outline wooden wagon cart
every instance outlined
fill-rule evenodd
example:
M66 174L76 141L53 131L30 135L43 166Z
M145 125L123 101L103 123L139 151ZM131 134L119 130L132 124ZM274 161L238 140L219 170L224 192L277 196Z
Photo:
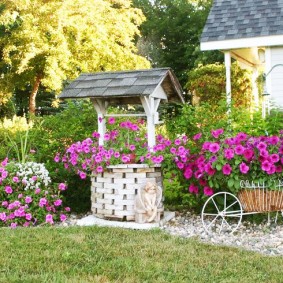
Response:
M224 232L228 232L232 233L236 231L240 225L244 215L248 215L262 213L279 212L283 212L283 184L280 180L275 187L275 190L270 190L264 186L266 185L253 182L241 181L241 189L237 196L229 192L224 192L226 191L216 193L208 198L204 205L201 213L201 217L204 229L208 232L216 232L220 233ZM277 213L275 221L277 221Z

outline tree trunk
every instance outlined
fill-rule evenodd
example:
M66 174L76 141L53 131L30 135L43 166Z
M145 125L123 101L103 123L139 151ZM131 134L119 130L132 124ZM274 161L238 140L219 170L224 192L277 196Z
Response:
M40 84L41 80L41 76L39 75L37 75L36 79L33 86L32 91L29 98L29 114L34 115L35 115L36 107L36 97Z

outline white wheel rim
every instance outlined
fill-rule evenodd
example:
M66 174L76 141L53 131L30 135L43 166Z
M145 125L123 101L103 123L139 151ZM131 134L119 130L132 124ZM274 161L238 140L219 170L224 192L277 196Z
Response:
M222 233L224 226L225 225L230 231L231 229L230 233L234 233L238 228L241 223L243 213L242 206L239 200L236 196L231 193L227 192L218 192L208 198L203 207L201 214L202 223L204 228L206 232L211 233L211 228L213 224L218 220L216 219L222 218L220 228L218 233ZM219 195L223 195L224 200L223 209L219 209L219 205L217 205L214 199ZM205 210L209 203L211 203L215 206L216 213L206 213ZM239 218L237 223L235 227L232 227L229 223L229 219L232 219L230 218L235 218L235 219ZM208 217L212 217L210 216L215 216L210 223L207 224L207 220L204 218ZM227 196L229 196L233 199L232 204L227 204ZM238 208L240 209L229 211L229 209L236 205L240 207Z

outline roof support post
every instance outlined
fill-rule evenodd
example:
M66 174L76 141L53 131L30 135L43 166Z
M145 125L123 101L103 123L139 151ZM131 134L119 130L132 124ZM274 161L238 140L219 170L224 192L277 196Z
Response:
M106 132L106 123L105 118L106 110L108 106L108 102L104 100L100 99L91 99L91 101L92 101L97 113L98 128L99 138L99 145L104 145L104 136Z
M256 80L257 80L258 74L258 69L257 67L253 67L252 80L252 87L254 102L253 100L255 107L255 109L258 110L259 106L259 93Z
M147 117L147 125L148 143L148 147L152 150L156 143L155 136L155 124L156 116L158 120L158 114L157 109L159 105L160 101L160 99L155 99L152 97L141 97L141 101Z
M226 77L226 95L227 109L227 113L229 117L231 113L231 55L230 51L227 51L223 54L225 54L225 59Z

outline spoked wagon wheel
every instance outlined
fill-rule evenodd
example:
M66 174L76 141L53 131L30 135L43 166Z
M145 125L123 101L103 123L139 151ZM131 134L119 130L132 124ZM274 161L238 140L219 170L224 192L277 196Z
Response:
M242 206L238 198L234 195L228 192L218 192L210 197L205 203L203 207L201 215L202 221L204 227L207 232L216 232L221 233L225 232L232 233L238 228L240 224L242 219L243 211Z

